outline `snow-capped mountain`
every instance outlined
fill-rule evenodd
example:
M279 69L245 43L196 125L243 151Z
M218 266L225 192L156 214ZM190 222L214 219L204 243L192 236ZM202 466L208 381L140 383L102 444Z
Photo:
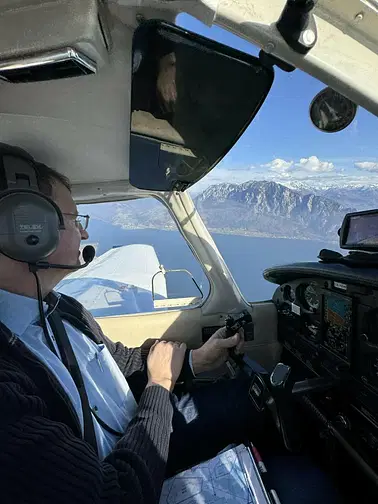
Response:
M222 184L210 186L193 200L203 220L212 232L259 236L338 241L337 232L346 213L355 210L354 206L347 206L332 199L314 194L311 189L303 185L292 188L270 181L253 181L240 184ZM166 208L156 200L150 198L120 203L106 203L106 213L101 205L82 205L79 211L90 214L95 221L101 221L127 229L151 228L156 229L176 229L176 225Z
M337 232L346 213L354 210L354 207L345 207L339 203L327 198L306 192L303 187L299 190L294 190L274 182L260 181L252 181L242 184L222 184L209 187L199 196L195 200L196 205L207 226L211 229L219 231L242 234L314 239L328 239L336 242L338 238Z
M378 184L366 184L359 182L337 183L318 180L304 182L300 181L286 181L282 182L283 185L297 191L301 194L313 194L331 199L339 203L344 206L356 208L358 210L365 210L374 208L378 208Z

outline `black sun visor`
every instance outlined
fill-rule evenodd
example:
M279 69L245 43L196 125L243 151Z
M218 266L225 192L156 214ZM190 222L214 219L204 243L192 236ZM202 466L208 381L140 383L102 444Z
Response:
M205 38L163 21L153 21L142 23L135 31L133 43L133 68L131 102L130 183L137 188L158 191L184 191L212 170L232 147L253 119L263 103L273 83L274 73L272 68L264 66L259 59Z

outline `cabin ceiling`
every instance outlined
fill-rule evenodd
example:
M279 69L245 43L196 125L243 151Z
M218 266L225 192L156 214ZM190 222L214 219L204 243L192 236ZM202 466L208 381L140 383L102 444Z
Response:
M131 73L131 47L137 12L133 9L114 5L112 9L111 31L113 47L108 60L95 75L44 82L13 84L0 80L0 123L1 141L22 147L31 153L37 160L45 163L68 176L74 185L91 184L111 183L114 188L119 181L123 188L128 186L124 182L128 180ZM153 9L147 9L148 17L158 17L173 21L176 14L169 11L156 13Z
M157 17L172 21L180 10L188 12L210 25L214 22L263 47L271 40L275 48L274 53L302 68L350 97L374 113L378 113L378 0L319 0L316 10L320 38L319 43L306 57L299 57L286 48L273 26L285 4L284 0L187 0L180 0L161 3L151 0L117 0L109 3L112 15L111 26L113 48L105 65L101 67L96 75L41 83L11 84L0 81L0 123L1 141L18 145L26 149L39 160L57 169L69 177L83 198L94 201L103 198L102 185L113 188L118 197L128 192L129 128L131 76L131 43L137 15L143 14L147 18ZM2 0L0 4L0 15L2 7L15 3ZM27 4L27 0L17 0L21 4Z
M67 175L74 184L124 180L128 180L129 119L131 44L133 29L114 17L112 32L114 48L105 67L101 67L96 75L54 81L20 84L0 83L0 121L1 141L15 144L27 149L32 155Z

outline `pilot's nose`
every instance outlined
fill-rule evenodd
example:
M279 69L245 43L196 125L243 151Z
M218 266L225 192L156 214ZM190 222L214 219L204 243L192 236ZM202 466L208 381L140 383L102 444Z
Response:
M87 230L86 230L82 228L81 227L80 233L81 231L81 240L87 240L89 238L89 234L88 234Z

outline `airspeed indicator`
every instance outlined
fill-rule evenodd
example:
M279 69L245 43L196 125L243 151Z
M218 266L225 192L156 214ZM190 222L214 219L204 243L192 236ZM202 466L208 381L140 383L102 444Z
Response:
M308 307L316 311L319 307L320 303L318 294L314 286L315 285L310 284L305 288L304 293L304 298Z

